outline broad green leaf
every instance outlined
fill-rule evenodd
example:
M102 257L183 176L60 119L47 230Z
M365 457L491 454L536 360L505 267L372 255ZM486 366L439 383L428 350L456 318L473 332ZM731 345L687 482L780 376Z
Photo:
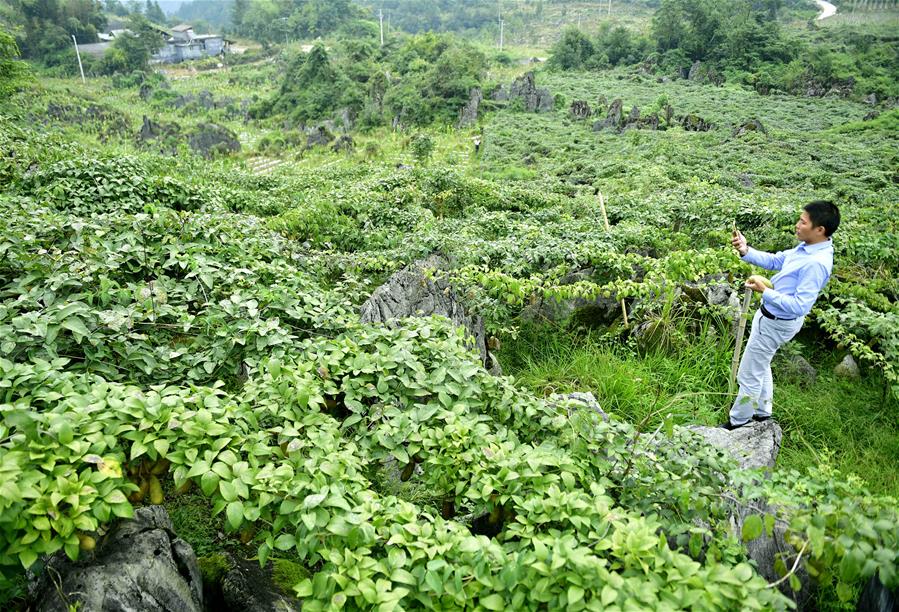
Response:
M763 531L763 522L761 516L757 514L750 515L744 520L742 528L742 538L744 542L750 541L760 536Z
M292 549L296 544L296 540L293 534L281 534L275 541L275 547L279 550L286 551Z
M239 501L231 501L226 508L226 514L229 525L235 530L240 527L240 526L243 521L243 503Z

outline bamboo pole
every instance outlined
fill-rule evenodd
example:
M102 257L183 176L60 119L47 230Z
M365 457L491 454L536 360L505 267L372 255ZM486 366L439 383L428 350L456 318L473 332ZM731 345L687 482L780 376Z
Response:
M744 333L748 317L748 312L752 297L753 290L747 286L744 291L744 296L737 330L735 351L732 361L731 370L728 387L729 394L733 395L735 391L736 376L740 361Z
M610 231L610 226L602 193L599 190L598 194L600 207L603 217L605 228L608 234ZM622 298L620 301L624 324L625 328L629 326L628 318L626 308L625 300Z

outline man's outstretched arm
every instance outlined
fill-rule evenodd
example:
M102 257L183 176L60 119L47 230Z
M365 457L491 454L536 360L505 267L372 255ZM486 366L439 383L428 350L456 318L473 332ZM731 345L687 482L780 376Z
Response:
M738 230L732 237L732 245L738 252L742 260L765 269L772 270L778 270L782 269L786 254L786 252L782 251L775 254L759 251L748 246L746 239Z

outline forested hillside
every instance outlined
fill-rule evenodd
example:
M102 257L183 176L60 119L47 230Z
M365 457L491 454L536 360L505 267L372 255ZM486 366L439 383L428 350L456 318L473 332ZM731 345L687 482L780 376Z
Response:
M125 610L161 590L181 610L289 609L855 610L873 597L895 597L899 583L899 50L896 3L837 2L837 15L818 21L814 2L672 0L603 2L346 2L235 0L222 20L239 51L180 64L150 63L160 25L155 3L15 0L0 7L0 596L4 609L100 609L101 593ZM736 226L758 250L777 251L796 246L794 227L805 202L831 200L841 211L832 275L799 333L774 359L774 418L731 431L717 429L735 398L729 381L748 275L761 272L735 256L730 239ZM129 29L102 58L82 57L84 81L67 38L94 36L116 18ZM184 2L170 22L208 15L208 5Z

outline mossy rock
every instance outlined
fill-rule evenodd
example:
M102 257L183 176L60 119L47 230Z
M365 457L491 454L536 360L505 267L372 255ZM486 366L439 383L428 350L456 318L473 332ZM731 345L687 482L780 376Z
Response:
M272 559L264 567L260 567L258 561L251 559L242 559L230 553L215 553L198 559L203 582L204 598L207 609L226 612L247 610L281 612L301 610L301 602L293 595L293 587L304 579L310 576L308 570L300 564L284 559Z

